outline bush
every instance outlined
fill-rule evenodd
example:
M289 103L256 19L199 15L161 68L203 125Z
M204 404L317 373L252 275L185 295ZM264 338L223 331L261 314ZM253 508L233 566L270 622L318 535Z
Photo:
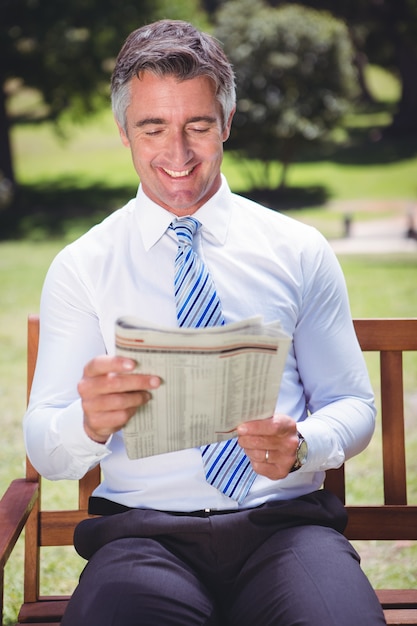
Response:
M217 13L215 35L223 43L226 53L233 64L236 76L238 104L233 128L228 147L245 157L262 160L266 164L279 158L284 166L284 175L281 184L285 182L286 169L293 157L295 147L302 142L320 140L326 138L348 109L350 101L356 93L356 75L353 63L353 50L346 25L327 13L296 5L290 5L273 8L264 4L263 0L230 0Z

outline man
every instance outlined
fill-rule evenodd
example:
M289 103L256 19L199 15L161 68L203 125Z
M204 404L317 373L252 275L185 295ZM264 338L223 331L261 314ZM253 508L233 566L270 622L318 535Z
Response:
M224 143L228 138L235 109L234 74L218 43L185 22L163 21L133 31L119 54L111 82L113 108L123 144L129 147L141 184L136 198L60 253L48 272L41 301L41 338L37 369L25 424L27 451L36 468L49 479L78 478L100 461L104 479L91 500L91 511L101 516L81 523L75 534L76 549L89 560L64 618L63 625L248 625L371 626L385 622L375 594L361 571L356 553L341 533L346 522L344 509L337 499L321 489L325 469L335 467L367 446L374 428L375 409L365 366L354 333L342 273L328 245L315 230L231 193L220 171ZM119 315L134 315L172 327L179 325L174 293L175 261L179 248L175 227L189 216L198 220L192 246L213 280L225 324L261 313L267 323L278 318L292 340L274 416L239 425L237 451L243 455L251 475L249 491L238 498L213 485L207 477L200 448L136 460L127 457L121 429L162 383L157 372L135 373L133 360L114 356L114 324Z

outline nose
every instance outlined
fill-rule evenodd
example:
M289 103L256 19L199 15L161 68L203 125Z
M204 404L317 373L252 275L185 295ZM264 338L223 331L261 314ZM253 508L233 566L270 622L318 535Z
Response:
M190 144L190 141L185 132L182 130L176 130L169 134L168 140L167 153L171 166L179 169L188 164L193 159L193 151Z

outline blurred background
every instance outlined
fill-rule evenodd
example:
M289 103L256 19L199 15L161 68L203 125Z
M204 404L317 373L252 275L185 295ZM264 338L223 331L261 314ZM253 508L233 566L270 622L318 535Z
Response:
M234 66L238 85L238 107L231 138L226 145L225 171L234 190L250 195L279 210L331 207L343 211L341 225L346 230L354 221L356 211L376 206L365 201L378 199L380 209L403 209L410 235L415 235L414 215L417 136L417 0L313 0L309 2L266 2L262 0L176 0L141 0L125 2L106 0L0 0L0 239L62 235L79 220L82 228L113 210L133 194L137 179L120 145L109 110L109 79L118 50L129 31L147 22L164 17L186 19L218 36Z
M37 312L44 275L56 251L136 194L137 181L128 152L121 144L110 110L109 80L116 56L129 31L159 18L185 19L215 35L222 43L235 69L238 87L238 110L226 149L223 169L233 190L318 227L330 241L344 269L354 317L392 317L417 315L417 0L313 0L309 2L233 0L0 0L0 401L3 436L0 467L0 494L5 490L10 480L25 473L21 421L25 406L26 319L28 312ZM385 545L359 545L366 570L375 586L417 586L417 546ZM351 463L350 501L379 501L383 495L378 480L380 449L377 435L367 451ZM411 355L406 364L407 461L409 500L417 503L417 359ZM58 583L64 591L73 587L83 563L72 557L67 567L60 552L46 556L45 594ZM6 572L6 624L12 624L21 593L20 547ZM68 501L72 487L59 483L44 490L46 503L52 507ZM376 362L370 358L368 365L376 393L379 387Z

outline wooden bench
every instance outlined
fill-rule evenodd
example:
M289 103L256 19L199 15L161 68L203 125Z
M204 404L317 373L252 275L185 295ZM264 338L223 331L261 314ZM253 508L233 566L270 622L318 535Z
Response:
M417 506L407 505L404 424L403 378L403 351L417 351L417 318L409 319L367 319L355 320L356 331L363 351L380 351L382 444L384 504L371 506L347 505L349 520L346 535L353 540L417 540ZM4 567L21 532L25 528L24 600L18 619L18 624L58 625L68 601L68 596L41 596L39 579L41 547L71 545L74 527L79 521L87 516L88 497L100 480L99 467L93 470L79 482L79 505L77 510L45 511L40 510L41 479L28 460L26 477L13 481L0 502L0 572L1 600L3 600ZM381 589L377 591L389 625L417 625L417 589ZM30 316L28 327L28 394L31 384L37 355L39 324L38 316ZM327 472L326 487L336 493L345 503L345 467Z

